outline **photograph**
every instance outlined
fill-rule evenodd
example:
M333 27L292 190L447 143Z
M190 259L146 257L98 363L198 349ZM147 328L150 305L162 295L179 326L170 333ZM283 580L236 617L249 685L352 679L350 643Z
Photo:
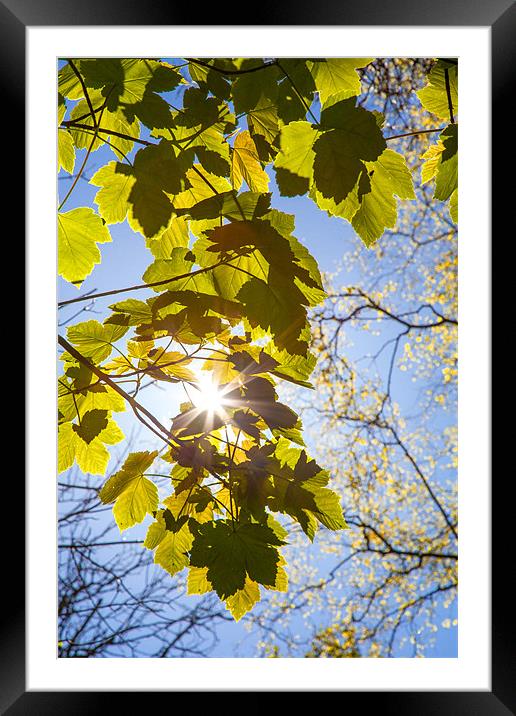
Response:
M58 658L144 657L369 658L452 658L458 653L458 494L457 490L458 190L459 63L457 57L216 57L59 57L57 78L58 286Z

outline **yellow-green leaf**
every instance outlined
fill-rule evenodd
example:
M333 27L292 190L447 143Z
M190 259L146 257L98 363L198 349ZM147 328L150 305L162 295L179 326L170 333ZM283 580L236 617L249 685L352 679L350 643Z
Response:
M75 150L71 134L65 129L58 129L58 172L63 169L70 174L73 174L75 163Z
M156 511L158 507L158 493L156 485L150 480L142 476L133 479L123 492L117 499L113 508L113 513L120 531L122 531L140 522L145 518L146 514Z
M355 69L364 67L371 62L372 58L331 58L312 62L311 71L322 103L326 102L329 97L337 93L345 91L349 91L349 96L360 94L360 79Z
M232 154L231 179L234 189L239 190L244 180L251 191L262 192L268 192L269 179L261 165L256 146L248 130L244 130L237 135L234 141Z
M58 266L59 274L69 282L80 285L88 275L93 271L94 265L100 263L101 257L97 244L112 241L109 231L101 219L91 208L82 207L58 214Z
M244 588L239 590L226 600L226 607L231 613L235 621L239 621L246 613L250 611L261 598L259 585L247 576L246 576Z
M67 331L68 340L75 346L81 354L95 363L99 363L106 359L111 353L113 344L118 340L127 332L128 328L124 326L109 324L101 324L95 320L90 320L69 327Z
M427 84L424 88L418 91L417 94L423 106L429 111L441 118L451 121L450 111L456 120L458 112L458 64L449 62L445 60L438 60L428 75ZM449 91L447 89L447 78Z
M188 552L191 548L193 539L192 535L189 530L186 523L178 532L168 532L160 542L156 550L154 558L154 562L160 566L172 575L180 571L189 564Z
M213 588L207 577L208 567L198 567L190 566L187 579L187 594L192 595L198 595L210 592Z

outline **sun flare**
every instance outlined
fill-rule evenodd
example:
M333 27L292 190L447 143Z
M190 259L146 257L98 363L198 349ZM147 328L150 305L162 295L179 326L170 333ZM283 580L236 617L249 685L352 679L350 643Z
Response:
M222 401L223 397L218 385L213 379L212 375L202 371L199 371L194 389L191 394L192 401L198 409L212 413L223 413L223 405Z

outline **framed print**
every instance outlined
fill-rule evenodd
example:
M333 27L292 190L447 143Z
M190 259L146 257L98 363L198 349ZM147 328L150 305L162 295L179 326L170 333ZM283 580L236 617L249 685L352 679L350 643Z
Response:
M504 714L514 712L513 651L508 628L512 614L501 576L507 576L508 505L490 470L491 217L505 216L509 186L494 172L491 211L490 162L502 153L499 126L512 78L515 12L508 2L468 8L458 2L314 8L307 6L258 11L253 25L219 24L211 9L198 26L179 8L34 3L10 1L1 5L5 119L26 116L25 168L19 127L3 126L12 151L10 184L26 187L27 391L26 568L22 567L21 488L10 479L9 507L18 525L6 541L11 607L2 618L2 710L10 714L96 711L125 692L336 691L392 713ZM59 346L59 479L56 475L56 332ZM59 205L59 250L56 243L55 198Z

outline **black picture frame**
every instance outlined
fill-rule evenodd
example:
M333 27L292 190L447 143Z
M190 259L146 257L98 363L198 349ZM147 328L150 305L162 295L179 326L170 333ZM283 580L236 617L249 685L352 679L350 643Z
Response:
M516 60L516 7L511 0L416 0L392 0L388 3L371 0L337 0L323 4L303 1L274 3L265 0L260 7L253 5L252 25L433 26L479 26L491 28L492 48L492 128L507 126L507 108ZM161 0L137 3L124 0L88 0L87 4L73 0L0 0L0 71L4 111L0 112L4 126L3 159L12 150L9 166L9 209L20 218L25 212L23 192L25 165L21 139L15 146L8 139L14 127L18 138L22 137L25 112L25 40L27 26L108 25L191 25L190 5ZM500 716L516 712L515 680L516 662L513 637L514 613L512 591L506 587L513 563L509 527L513 520L513 507L505 491L512 476L509 471L497 476L492 485L492 691L390 692L346 692L342 707L348 710L355 699L358 708L390 714L420 716L435 714L459 716ZM4 540L3 561L4 595L7 599L0 618L0 712L15 716L28 714L40 716L60 713L78 716L120 707L120 692L25 692L25 571L22 557L24 552L19 526L24 496L20 463L11 467L12 497L4 503L21 505L15 517L18 524L16 542ZM498 223L500 236L507 208L512 206L512 182L504 178L502 158L509 159L507 132L492 131L492 169L493 237ZM203 26L226 25L231 13L215 5L202 9ZM149 705L148 694L130 692L132 714ZM497 445L501 450L502 438L497 435ZM491 269L497 268L493 253Z

